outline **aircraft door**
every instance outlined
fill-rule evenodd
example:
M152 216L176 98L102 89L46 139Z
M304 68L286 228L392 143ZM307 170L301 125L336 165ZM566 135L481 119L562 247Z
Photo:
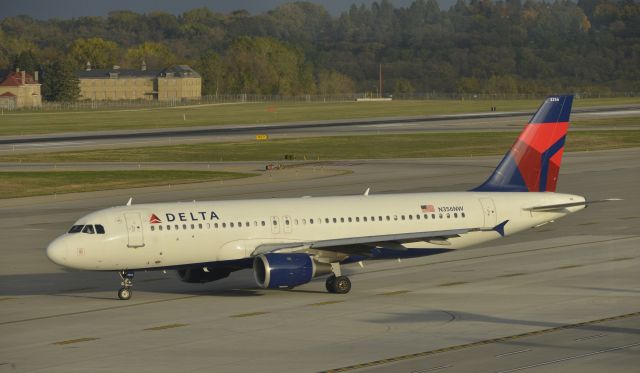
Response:
M127 226L128 236L128 247L135 248L145 246L144 241L141 216L137 211L132 213L125 213L124 215Z
M480 201L483 209L484 221L484 227L489 228L494 228L497 224L497 218L496 209L493 200L490 198L481 198Z
M293 223L290 217L291 216L284 216L283 219L283 229L285 233L291 233L292 229L292 225Z
M280 232L279 222L279 218L276 216L272 216L271 219L271 227L272 233L276 234Z

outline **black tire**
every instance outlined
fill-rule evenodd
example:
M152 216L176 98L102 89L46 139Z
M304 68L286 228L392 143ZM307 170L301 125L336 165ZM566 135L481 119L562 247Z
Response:
M334 284L335 284L336 276L332 274L326 279L326 283L325 283L327 291L330 293L335 293L335 289Z
M131 298L132 294L131 288L123 287L119 289L118 294L119 299L124 300L128 300Z
M351 289L351 282L349 278L345 276L340 276L335 278L335 280L333 284L333 292L339 294L344 294L348 293Z

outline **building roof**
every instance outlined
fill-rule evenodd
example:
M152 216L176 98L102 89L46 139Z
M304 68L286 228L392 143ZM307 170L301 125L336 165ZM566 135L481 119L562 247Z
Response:
M1 94L0 93L0 97L16 97L16 95L10 92L5 92Z
M144 77L148 78L152 78L158 76L161 70L151 70L129 69L92 69L90 70L81 70L77 71L77 76L80 78L106 78L104 79L110 78L113 74L117 74L118 77L141 78Z
M77 71L77 76L80 78L106 79L111 78L115 73L117 77L130 78L144 78L167 77L201 77L197 72L187 65L176 65L162 70L121 69L101 69L81 70Z
M33 77L33 76L28 73L25 73L25 78L23 83L22 76L23 72L10 72L2 82L0 82L0 86L20 86L26 84L39 84Z
M161 71L160 76L188 77L200 77L200 75L188 65L175 65Z

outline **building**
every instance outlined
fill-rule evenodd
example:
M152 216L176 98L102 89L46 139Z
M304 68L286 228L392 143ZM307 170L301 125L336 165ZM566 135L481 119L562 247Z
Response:
M37 71L32 75L18 69L8 74L0 84L0 108L7 109L32 108L42 106L41 85L39 82Z
M145 63L140 70L132 69L120 69L117 65L110 69L92 69L88 62L86 69L78 72L80 83L80 99L89 100L181 100L201 98L202 77L187 65L179 65L170 67L163 70L147 70Z

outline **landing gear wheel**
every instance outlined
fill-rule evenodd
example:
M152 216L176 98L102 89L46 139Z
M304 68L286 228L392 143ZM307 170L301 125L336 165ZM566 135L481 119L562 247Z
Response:
M122 287L118 290L118 298L122 300L127 300L131 298L132 292L131 288L133 285L133 281L134 273L129 271L119 271L119 275L122 281L121 283Z
M131 298L132 294L132 292L130 288L126 287L123 287L119 289L118 294L119 299L123 300L127 300Z
M334 286L336 278L336 276L332 274L326 279L326 283L325 283L327 291L330 293L335 293L335 289Z
M351 282L349 278L345 276L337 276L333 284L333 292L339 294L344 294L348 293L351 289Z

